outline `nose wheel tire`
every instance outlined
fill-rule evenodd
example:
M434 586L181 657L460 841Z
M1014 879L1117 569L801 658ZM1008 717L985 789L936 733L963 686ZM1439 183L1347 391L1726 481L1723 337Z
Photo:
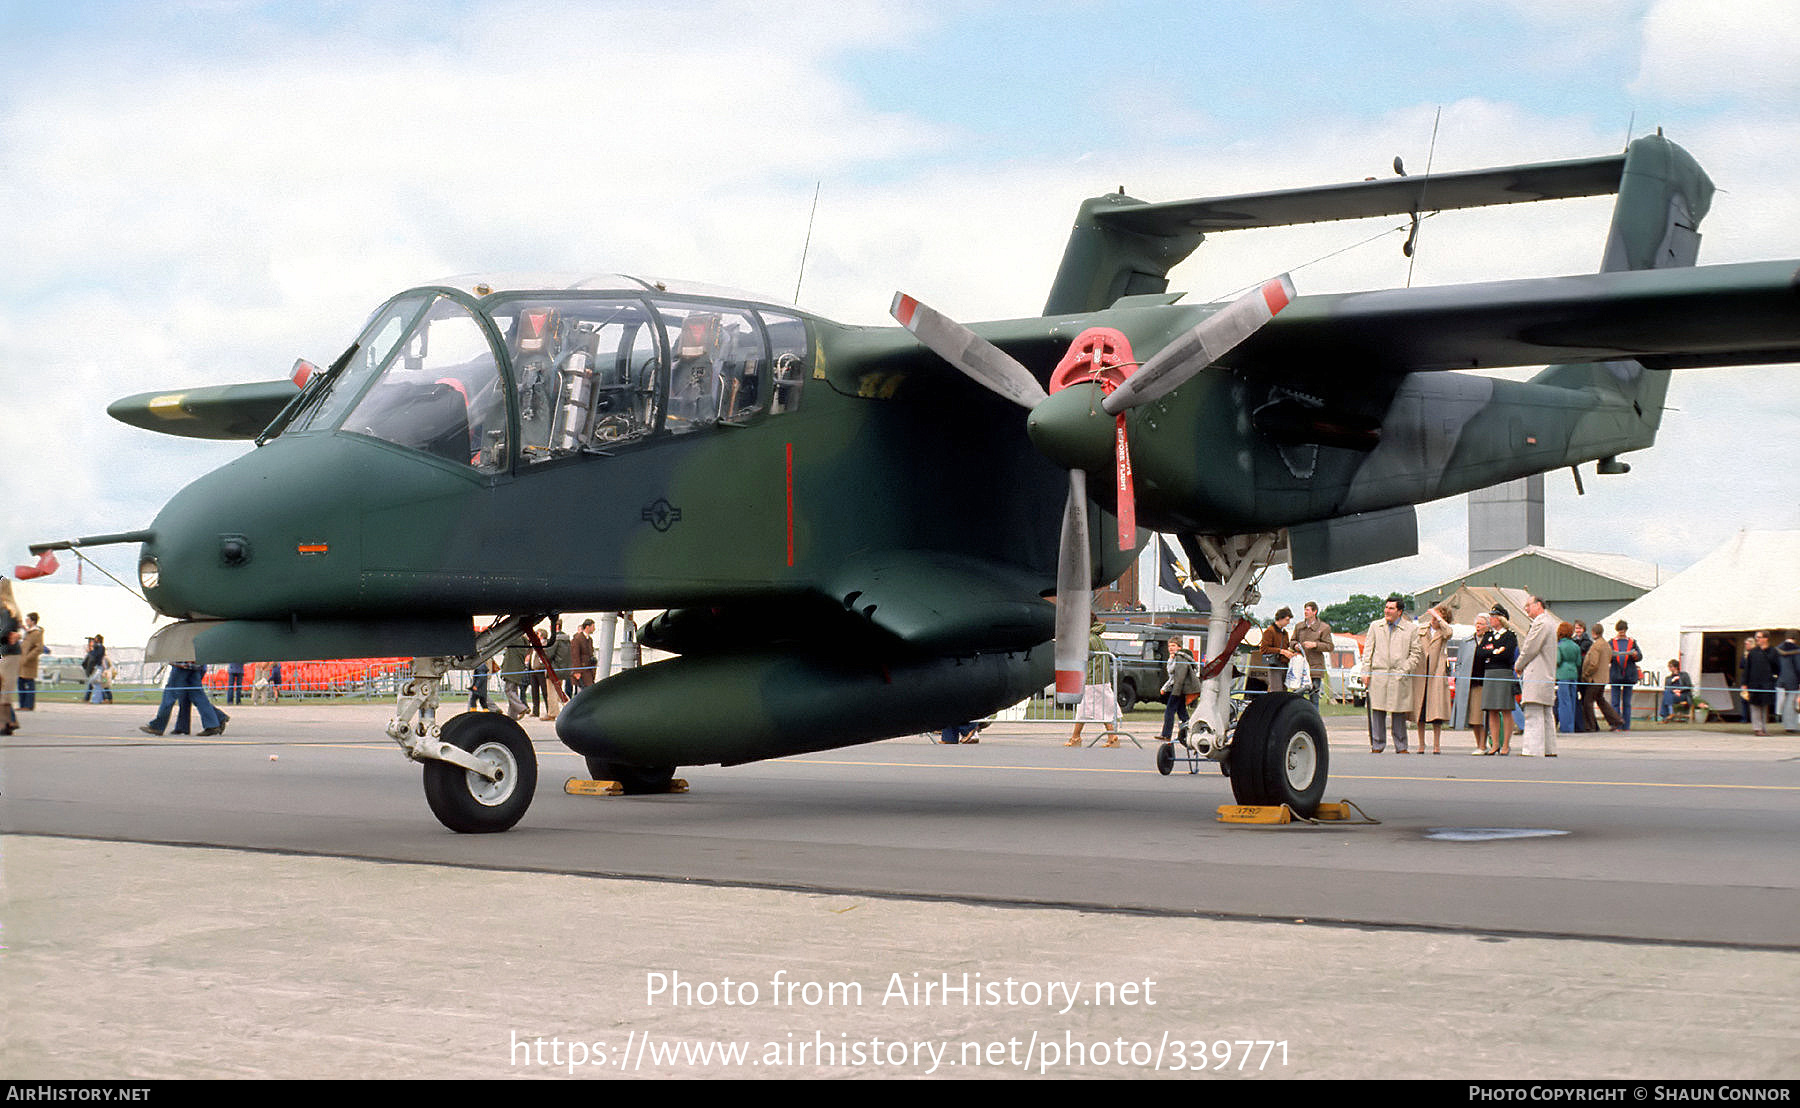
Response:
M1240 805L1271 806L1285 804L1297 814L1307 817L1314 815L1324 795L1328 774L1329 751L1323 721L1309 700L1296 694L1280 692L1255 697L1237 723L1229 758L1233 795Z
M429 808L445 827L460 833L490 833L508 830L520 820L532 801L537 779L537 760L530 739L517 723L496 712L471 712L454 717L443 725L439 737L495 767L497 773L493 779L446 762L431 761L424 764L424 788Z

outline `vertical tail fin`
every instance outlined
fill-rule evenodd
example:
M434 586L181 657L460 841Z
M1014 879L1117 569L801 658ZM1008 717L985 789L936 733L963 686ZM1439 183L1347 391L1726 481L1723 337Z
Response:
M1700 242L1699 223L1709 209L1714 190L1713 181L1686 150L1659 134L1635 140L1628 146L1612 220L1601 263L1601 272L1694 266ZM1594 388L1632 402L1645 447L1655 438L1670 375L1665 371L1649 371L1633 359L1597 363L1550 366L1534 379L1536 383L1568 388Z
M1709 209L1715 185L1687 151L1657 134L1630 143L1600 272L1694 266L1700 241L1698 225Z

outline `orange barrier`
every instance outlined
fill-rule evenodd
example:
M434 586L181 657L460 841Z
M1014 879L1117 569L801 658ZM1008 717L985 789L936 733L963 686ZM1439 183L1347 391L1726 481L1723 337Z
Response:
M412 662L411 657L393 658L282 662L279 689L285 695L336 695L361 691L372 681L394 677ZM224 666L210 666L202 682L210 690L221 692L225 689L228 675ZM254 682L254 667L247 665L243 680L244 695L249 696Z

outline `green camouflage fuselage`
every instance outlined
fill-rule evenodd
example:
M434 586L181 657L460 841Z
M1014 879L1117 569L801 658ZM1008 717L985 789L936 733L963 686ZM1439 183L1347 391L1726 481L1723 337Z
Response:
M384 305L393 320L442 321L444 339L377 335L381 311L325 382L297 394L260 448L187 487L158 514L143 550L148 599L186 622L153 643L153 653L205 661L471 653L475 615L665 608L644 639L681 657L600 682L564 710L558 733L577 751L637 766L740 761L961 723L1037 691L1048 678L1061 516L1072 469L1086 470L1096 505L1113 507L1114 419L1099 411L1099 387L1077 383L1022 412L967 379L900 328L848 327L747 297L670 293L662 282L490 289L485 284L430 286ZM1296 575L1304 547L1316 573L1353 564L1364 539L1416 504L1651 445L1672 366L1788 360L1800 346L1794 262L1691 268L1713 186L1685 152L1657 136L1612 159L1467 176L1477 204L1489 189L1623 172L1599 275L1299 298L1271 323L1177 389L1126 414L1139 525L1180 536L1291 533ZM1197 211L1258 210L1247 203L1139 205L1123 197L1085 206L1048 315L973 327L1042 382L1088 327L1118 330L1141 362L1217 309L1157 293L1163 272L1200 241L1183 223ZM275 414L295 390L249 386L121 400L118 418L179 433L226 437ZM715 377L705 419L678 422L676 391L692 355L734 339L754 347L735 379ZM1095 585L1114 579L1130 561L1107 518L1089 530ZM582 362L556 362L549 393L533 393L545 335L585 341ZM579 398L584 420L559 449L546 412ZM1448 371L1549 364L1527 383ZM454 417L412 443L409 412ZM460 334L481 356L456 362L446 353ZM1280 220L1315 200L1276 195ZM615 354L618 383L590 370Z

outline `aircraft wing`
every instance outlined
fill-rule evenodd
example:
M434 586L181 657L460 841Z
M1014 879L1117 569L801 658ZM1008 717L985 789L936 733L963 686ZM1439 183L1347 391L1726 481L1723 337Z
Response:
M1291 373L1297 369L1364 366L1382 374L1636 358L1657 369L1800 361L1800 259L1302 297L1221 361L1245 373Z
M291 379L138 394L115 401L106 410L114 418L138 428L184 437L210 439L252 439L264 430L301 390Z

